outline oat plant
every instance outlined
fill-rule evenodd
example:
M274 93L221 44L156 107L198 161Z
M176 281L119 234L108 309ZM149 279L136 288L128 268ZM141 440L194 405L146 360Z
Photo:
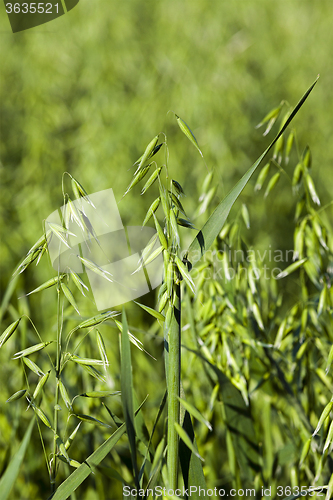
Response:
M226 457L215 471L209 470L209 483L220 480L222 467L225 490L255 487L258 493L262 487L273 497L294 498L305 495L331 498L333 486L332 462L330 456L333 447L332 400L332 382L331 367L333 359L332 315L333 295L332 281L333 235L331 220L333 201L322 206L313 178L312 154L309 145L302 150L295 130L293 129L277 141L270 157L259 173L254 189L258 196L263 192L268 201L281 188L283 204L288 197L291 203L294 216L287 221L293 228L293 244L291 249L285 250L270 248L262 251L246 243L250 227L250 218L248 208L243 203L234 218L225 225L195 272L196 296L186 296L183 312L192 333L192 341L186 343L185 351L192 362L201 363L206 377L200 387L193 389L192 399L200 392L207 394L206 401L200 401L199 409L210 420L222 419L223 432L215 446L226 449ZM266 132L278 118L284 103L265 117ZM208 430L203 429L198 437L199 447L204 449ZM201 199L205 200L209 192L209 186L204 184ZM275 207L267 206L268 217L276 208L276 200ZM280 187L282 175L285 181Z
M143 270L158 257L163 256L163 281L159 289L157 310L136 302L163 327L167 398L163 397L155 419L154 427L147 440L139 429L145 426L140 411L145 401L137 402L133 388L130 342L142 350L142 344L132 333L125 312L116 308L88 318L81 316L80 306L72 290L83 296L90 296L87 285L76 269L68 268L65 273L59 269L57 275L35 289L30 294L41 293L52 287L57 298L57 326L55 339L43 340L43 336L28 318L36 339L34 344L15 353L13 358L21 360L27 384L9 398L8 403L14 404L19 398L25 398L30 412L34 413L43 447L53 500L63 500L69 497L90 474L106 473L100 463L115 447L121 437L127 435L132 465L132 482L122 475L122 471L107 470L109 477L117 478L122 484L141 489L147 498L149 489L162 484L173 492L181 482L185 487L194 486L206 488L201 458L197 448L191 417L210 427L199 411L187 401L181 387L181 350L182 282L190 294L197 295L191 271L211 247L222 229L233 205L264 158L273 146L277 148L286 129L316 84L317 79L286 118L278 134L259 158L221 202L198 232L183 206L183 189L173 174L175 167L168 164L168 145L164 134L157 135L148 145L141 156L134 164L133 178L125 193L135 192L141 184L141 194L155 190L156 198L148 209L142 225L153 223L157 232L143 250L136 271ZM51 241L69 248L73 234L70 228L76 225L89 241L99 241L85 213L84 204L92 204L91 199L78 181L68 174L75 203L72 202L63 185L64 204L60 216L60 224L46 222L44 234L30 250L14 274L21 274L34 262L38 264L43 255L47 253ZM122 418L116 417L111 402L120 393L111 389L107 384L108 359L103 332L112 324L119 331L120 341ZM81 463L71 458L71 447L79 438L82 423L100 426L103 443ZM31 433L31 423L22 442L19 454L13 458L0 482L0 488L5 488L4 500L8 497L14 482ZM73 387L66 386L73 369L88 376L97 386L73 395ZM112 276L96 262L79 253L77 257L85 270L90 271L108 281L112 281ZM167 399L167 430L155 450L152 443L153 436L162 414ZM179 116L175 115L179 128L193 146L203 156L196 139L187 124ZM16 317L0 337L0 347L18 331L23 317ZM180 227L197 234L187 250L182 249ZM90 412L90 406L79 402L86 399L103 401L99 409L104 412L104 419ZM63 463L68 476L61 484L57 484L59 468ZM48 360L50 370L43 370L38 362ZM165 162L157 161L165 149ZM276 115L266 117L265 122L271 123ZM308 185L310 196L314 196L309 178ZM31 384L31 372L38 381ZM111 425L118 428L111 433ZM45 433L52 437L45 440ZM49 403L51 393L54 401Z

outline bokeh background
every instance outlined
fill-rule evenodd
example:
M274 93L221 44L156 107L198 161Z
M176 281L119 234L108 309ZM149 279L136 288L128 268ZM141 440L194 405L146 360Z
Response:
M203 152L208 169L214 169L214 181L218 187L212 206L217 204L266 147L269 141L256 126L267 112L286 99L293 106L320 73L320 81L294 122L298 135L300 151L310 144L313 158L312 175L323 205L332 199L332 184L333 48L332 5L331 0L235 0L231 2L194 0L145 1L81 0L78 6L64 16L37 28L12 34L3 3L0 4L0 69L1 141L0 151L1 201L0 285L3 298L14 269L43 231L43 220L62 204L61 178L65 170L77 178L89 193L112 187L118 201L132 178L131 164L141 155L149 141L159 132L166 132L170 154L170 173L181 183L187 196L184 201L189 217L195 211L206 170L205 163L178 128L172 110L182 117L191 127ZM255 174L231 213L234 218L242 202L247 203L252 227L245 235L249 244L259 248L292 249L291 200L282 187L265 201L261 193L254 194ZM13 432L3 403L19 384L19 377L6 358L10 353L5 351L0 370L2 383L0 424L3 457ZM123 222L132 225L141 224L150 203L149 197L140 197L139 190L131 192L119 206ZM45 330L55 322L54 298L46 294L42 299L27 299L25 303L38 327ZM13 301L55 274L47 262L36 268L32 267L20 277ZM142 361L142 370L147 369L146 392L153 393L163 376L163 367L148 368ZM145 330L145 316L135 309L132 313L131 321L138 315L139 326ZM117 354L114 350L114 372L117 372ZM29 493L39 491L35 484Z

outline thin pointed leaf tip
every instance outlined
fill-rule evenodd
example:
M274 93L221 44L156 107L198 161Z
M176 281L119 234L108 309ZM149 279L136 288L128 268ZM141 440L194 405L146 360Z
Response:
M175 116L180 129L188 138L196 148L199 152L202 157L203 157L202 151L199 147L197 140L194 135L190 128L186 123L185 121L180 118L176 113Z

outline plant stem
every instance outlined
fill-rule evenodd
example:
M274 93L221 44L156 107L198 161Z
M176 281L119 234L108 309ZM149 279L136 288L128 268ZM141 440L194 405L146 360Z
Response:
M57 464L56 456L57 450L56 436L58 424L58 411L57 406L59 398L59 389L58 378L58 374L57 372L56 383L55 401L54 414L54 426L55 432L53 444L53 455L52 459L51 476L51 492L55 491L56 478Z
M169 478L169 487L174 490L177 488L178 470L178 458L179 438L174 424L180 422L180 405L179 401L180 391L181 346L181 306L180 283L174 285L175 289L174 300L172 305L173 309L168 338L168 346L169 350L168 357L168 447L167 462Z
M60 283L58 283L57 294L58 294L57 309L57 319L58 323L57 328L57 343L55 372L56 378L55 400L54 409L54 423L53 421L54 433L53 448L52 465L50 473L51 475L51 492L55 491L56 478L57 468L57 461L56 457L57 449L56 436L58 432L58 419L59 387L60 366L61 352L61 344L62 322L61 310L60 289Z

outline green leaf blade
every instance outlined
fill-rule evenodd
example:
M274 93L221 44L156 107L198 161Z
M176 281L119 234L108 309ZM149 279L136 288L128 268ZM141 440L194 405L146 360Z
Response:
M195 265L211 246L221 230L229 214L232 207L250 179L266 155L274 145L297 113L309 95L318 80L318 77L297 104L281 129L275 138L262 154L231 190L227 196L223 199L209 218L190 245L187 252L191 263Z
M133 396L133 390L132 369L131 358L130 341L128 333L128 325L125 312L123 309L122 318L121 347L121 396L125 420L126 429L128 437L130 449L135 482L138 489L139 489L138 473L136 454L136 435L134 421Z
M16 480L20 467L25 455L25 453L29 443L35 419L33 418L30 422L29 426L26 431L23 439L18 450L10 462L5 472L2 476L0 480L0 486L1 496L2 500L6 500L8 499L13 486Z
M176 429L179 436L195 456L201 460L204 461L204 460L199 454L189 436L185 430L177 423L175 422L174 424Z

